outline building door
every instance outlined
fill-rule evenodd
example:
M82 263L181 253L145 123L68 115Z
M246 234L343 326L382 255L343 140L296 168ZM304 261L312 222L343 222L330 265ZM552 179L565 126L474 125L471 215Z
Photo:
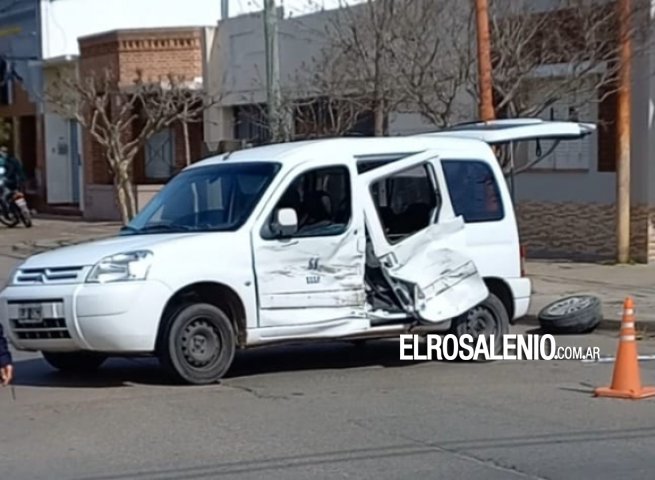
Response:
M78 129L78 125L76 121L70 119L69 123L70 139L70 157L72 197L73 203L80 204L80 177L81 179L80 171L82 167L79 144Z
M45 114L46 163L47 201L50 204L69 204L73 202L73 193L71 159L71 137L69 125L69 121L55 114Z

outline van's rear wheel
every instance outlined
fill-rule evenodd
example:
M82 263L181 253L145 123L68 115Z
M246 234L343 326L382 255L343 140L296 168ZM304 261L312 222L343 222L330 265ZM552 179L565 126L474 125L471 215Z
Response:
M234 329L230 320L221 309L209 304L197 303L182 306L166 319L159 349L159 359L163 366L179 381L197 385L214 383L219 381L231 366L235 352L235 338Z
M483 336L489 339L493 334L494 340L494 352L489 353L498 355L502 354L503 346L502 339L504 335L509 333L510 320L506 309L501 300L491 292L485 301L479 304L462 315L453 320L450 332L459 337L465 334L471 335L473 339L473 346L477 345L478 337Z
M98 369L104 362L107 358L106 356L92 352L42 352L43 357L47 363L58 370L66 372L92 372Z

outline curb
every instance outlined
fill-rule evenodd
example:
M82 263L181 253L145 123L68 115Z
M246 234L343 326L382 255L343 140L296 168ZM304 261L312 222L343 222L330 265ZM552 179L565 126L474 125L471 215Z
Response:
M620 330L621 320L619 319L603 319L593 331L613 332L618 334ZM635 328L638 332L643 331L647 332L650 330L652 335L655 330L655 320L648 320L644 321L635 321ZM537 316L532 314L517 320L514 324L519 325L534 326L539 328L540 326ZM588 335L587 333L582 335Z

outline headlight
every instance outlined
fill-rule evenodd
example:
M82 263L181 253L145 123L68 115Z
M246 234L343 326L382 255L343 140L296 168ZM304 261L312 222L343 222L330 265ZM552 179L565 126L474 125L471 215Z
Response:
M149 251L133 251L110 256L103 259L94 266L86 279L87 283L102 283L139 280L146 279L152 262L153 254Z
M2 287L2 289L3 289L11 285L14 285L14 281L17 274L20 269L25 262L23 261L14 267L6 281Z

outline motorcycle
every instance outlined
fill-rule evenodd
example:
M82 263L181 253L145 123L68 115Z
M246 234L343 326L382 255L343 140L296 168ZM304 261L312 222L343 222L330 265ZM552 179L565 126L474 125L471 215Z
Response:
M21 222L28 228L32 227L32 220L30 211L23 193L19 191L15 191L7 195L2 195L1 206L2 216L0 216L0 222L10 228L17 226Z

